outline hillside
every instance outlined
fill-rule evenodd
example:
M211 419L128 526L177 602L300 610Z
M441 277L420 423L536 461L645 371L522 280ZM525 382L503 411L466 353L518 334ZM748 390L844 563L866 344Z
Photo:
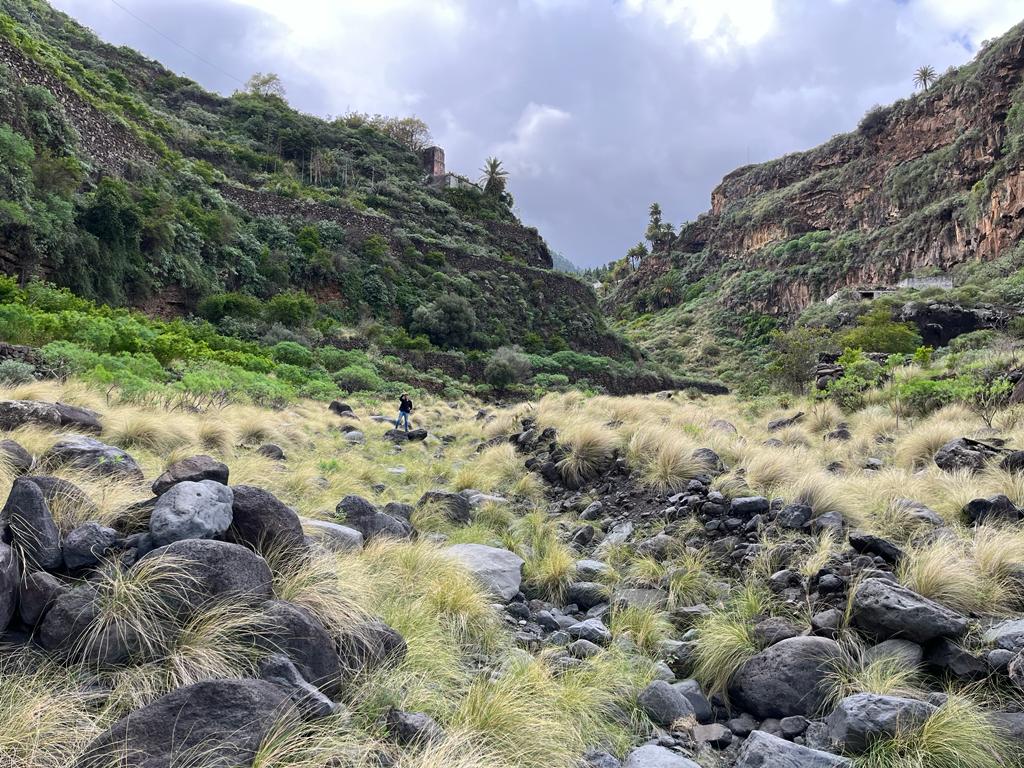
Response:
M227 334L252 339L265 332L240 294L264 301L286 289L308 292L317 302L313 336L351 340L354 335L405 358L408 350L489 350L516 342L536 354L571 349L633 364L631 352L606 327L591 289L552 268L551 254L537 231L523 225L511 211L511 196L431 184L422 153L390 137L377 121L354 115L327 121L296 112L278 94L245 92L222 98L127 48L114 48L40 0L1 0L0 15L0 266L10 275L48 279L100 303L131 306L164 318L202 314ZM473 370L460 359L442 359L440 367L459 377Z
M806 308L845 288L890 287L911 276L952 276L958 286L977 263L1004 261L1003 277L1021 262L1016 251L1024 228L1024 87L1024 24L985 46L970 64L943 74L928 88L888 106L870 109L854 132L839 135L817 148L734 170L711 192L711 209L680 229L655 232L650 255L606 294L605 309L621 318L630 337L658 358L692 370L715 370L719 362L700 350L717 344L746 353L763 342L773 328L790 324Z

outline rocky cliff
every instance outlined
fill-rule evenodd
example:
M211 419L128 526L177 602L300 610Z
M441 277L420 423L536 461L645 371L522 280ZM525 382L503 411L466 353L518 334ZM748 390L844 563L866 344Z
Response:
M818 148L732 171L711 194L711 209L656 249L651 259L621 285L610 303L620 306L634 301L653 280L671 274L671 282L688 284L710 275L728 306L775 315L793 313L845 286L891 283L916 271L945 271L968 260L991 260L1015 248L1024 230L1024 97L1021 86L1024 63L1024 25L1018 25L1003 37L987 45L969 65L945 73L931 88L889 106L871 109L854 132L837 136ZM649 296L638 308L652 309Z

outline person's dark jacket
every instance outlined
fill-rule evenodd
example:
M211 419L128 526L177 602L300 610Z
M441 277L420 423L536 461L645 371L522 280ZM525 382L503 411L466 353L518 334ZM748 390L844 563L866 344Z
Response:
M413 403L410 398L406 398L400 401L400 412L411 413L413 410Z

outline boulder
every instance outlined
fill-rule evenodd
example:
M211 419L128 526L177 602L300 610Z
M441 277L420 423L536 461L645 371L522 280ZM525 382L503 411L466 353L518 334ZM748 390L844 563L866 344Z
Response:
M41 464L53 468L67 466L90 471L106 476L141 482L143 478L143 472L134 458L120 448L108 445L92 437L72 435L62 439L53 445L41 458Z
M758 514L764 514L768 512L770 508L770 504L768 499L762 496L756 496L752 497L743 497L732 499L729 508L730 515L744 519L748 519Z
M847 753L858 754L868 750L873 741L918 728L938 709L927 702L900 697L867 693L860 693L842 699L827 719L832 743Z
M831 665L841 654L840 646L829 638L805 636L783 640L752 657L734 675L730 688L730 695L741 710L749 712L760 718L780 718L795 715L811 716L820 707L824 699L824 682L831 670Z
M987 629L983 634L984 641L993 645L997 648L1016 653L1024 651L1024 618L1009 619L996 624Z
M334 639L313 614L303 607L284 601L274 600L266 602L262 608L261 626L265 629L259 640L271 648L285 654L294 664L304 679L331 697L339 696L343 670Z
M947 638L940 638L930 643L926 657L927 663L931 666L949 675L963 680L974 681L982 680L988 676L990 671L987 662L982 658L971 653Z
M0 635L7 628L14 614L15 608L18 601L20 576L20 568L18 559L14 550L0 540Z
M694 679L688 679L672 683L673 687L687 698L693 708L696 719L701 723L710 723L714 718L714 713L710 701L703 691L699 682Z
M99 434L103 431L98 412L93 410L56 401L54 405L59 415L61 427L76 431Z
M328 697L306 680L292 661L286 656L280 653L272 653L260 660L259 677L278 686L287 692L292 703L305 718L312 719L329 716L337 711L339 707Z
M363 535L353 528L326 521L309 519L301 519L303 527L312 540L325 549L334 552L350 552L362 550L364 542Z
M66 567L70 570L95 565L105 556L115 549L123 540L118 532L95 521L89 521L71 531L64 539L63 546L63 557Z
M129 623L121 622L95 625L100 615L100 597L93 585L85 584L58 595L46 612L38 628L37 639L43 648L50 651L60 651L76 658L87 658L101 664L123 664L142 646L141 640Z
M940 637L957 637L967 629L967 620L951 610L904 587L884 579L867 579L858 586L852 601L852 621L855 626L879 639L899 638L918 643L925 643Z
M755 730L748 736L739 753L733 768L852 768L853 762L847 758L796 744L760 730Z
M344 434L344 440L350 444L356 445L365 443L365 437L364 433L358 430L347 430Z
M265 560L248 548L231 543L204 539L184 539L153 550L144 556L142 561L160 557L171 557L184 563L193 581L186 585L185 607L195 607L210 599L229 599L262 602L272 598L272 573Z
M231 488L213 480L185 481L177 483L159 497L150 518L149 529L156 547L163 546L178 541L189 539L212 539L224 533L232 523L233 492Z
M228 484L229 471L227 465L207 455L197 455L173 463L170 467L153 482L152 489L154 494L161 495L176 484L183 481L198 482L204 480L211 480L224 485Z
M890 564L897 564L905 557L905 553L893 543L881 537L861 531L852 531L849 535L849 544L856 552L880 557Z
M570 625L566 630L571 638L576 639L584 639L599 645L605 645L611 641L612 636L610 631L600 619L596 618L589 618Z
M726 726L716 723L710 724L692 726L690 731L695 742L699 745L709 745L718 749L722 749L730 745L734 738L733 734Z
M587 611L598 605L608 602L610 598L610 591L606 585L594 582L573 582L568 587L566 594L566 604L576 604L581 611Z
M383 536L404 539L411 538L414 529L407 520L393 517L382 512L373 504L364 498L354 495L347 495L339 502L336 508L336 514L344 521L346 525L360 532L367 542L378 536Z
M655 724L665 727L669 727L678 720L689 718L696 720L695 711L689 700L679 691L666 681L654 680L639 694L637 702L639 707Z
M1000 462L1000 468L1007 472L1016 473L1024 472L1024 451L1020 450L1014 450L1007 454Z
M61 427L61 418L60 413L55 404L28 400L0 400L0 430L10 431L27 424L32 424L56 428Z
M441 510L450 522L458 524L469 524L472 520L471 506L468 499L460 494L434 490L423 493L416 506L421 507L430 505L435 506Z
M268 491L254 486L240 485L233 487L232 519L226 534L226 539L252 548L261 553L299 553L307 549L301 522L296 512Z
M353 413L353 409L348 404L334 400L329 405L329 411L337 415L341 415L347 413Z
M384 433L383 438L392 442L399 443L423 441L428 437L428 432L424 429L414 429L407 432L397 429L391 429Z
M960 437L952 440L943 445L935 454L934 461L939 468L948 472L954 472L960 470L967 470L973 472L982 470L987 462L999 454L998 449L976 440L964 437Z
M808 525L813 515L813 510L809 505L794 503L786 506L778 513L777 520L780 527L798 530L803 528Z
M595 750L584 754L580 768L622 768L622 762L612 755L604 751Z
M1024 712L995 712L988 715L989 721L1002 736L1013 744L1024 744Z
M228 768L251 765L261 743L277 722L294 710L287 690L266 680L241 680L225 679L205 681L177 689L119 720L89 745L83 757L75 764L75 768L104 768L111 765L130 765L142 768L168 768L181 764L190 764L196 754L203 753L203 768Z
M269 459L276 461L286 461L286 455L282 448L276 444L271 443L267 443L258 447L256 451L257 454Z
M389 665L398 665L405 659L408 649L406 642L400 633L379 619L372 619L354 626L339 638L339 651L342 667L349 677L354 676L365 670L370 671Z
M966 504L962 513L971 524L991 523L1014 523L1020 520L1022 516L1021 512L1008 496L998 494L990 497L973 499Z
M24 478L30 481L38 487L51 510L58 509L74 510L77 518L97 516L99 512L97 505L75 484L62 478L44 475L28 475Z
M521 573L524 560L509 550L478 544L458 544L446 548L444 552L465 567L480 584L493 596L505 602L509 601L519 592L522 578Z
M624 768L701 768L699 764L667 748L653 744L648 744L632 750L627 756L624 763Z
M922 647L918 644L910 641L894 638L882 642L867 649L864 654L864 662L872 663L879 659L889 657L893 658L901 665L907 667L915 667L922 663L924 655Z
M9 539L21 554L29 570L57 570L63 565L63 558L60 533L50 511L49 506L39 485L25 476L15 479L5 505L0 514L0 530L7 529Z
M444 740L445 734L441 727L428 715L421 713L408 712L391 707L384 717L385 728L399 746L420 746L433 742L438 742Z
M9 467L13 474L20 475L26 474L31 471L34 463L33 456L17 442L9 439L0 440L0 461L2 461Z
M770 432L780 431L796 424L803 420L805 414L802 412L798 412L791 416L770 421L767 426L767 430Z
M52 575L43 571L37 571L28 575L21 584L18 601L18 609L22 623L31 628L36 627L57 598L69 591L69 587Z

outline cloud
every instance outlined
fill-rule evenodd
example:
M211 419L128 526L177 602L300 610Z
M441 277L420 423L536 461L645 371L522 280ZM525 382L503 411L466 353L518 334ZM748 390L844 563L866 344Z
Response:
M279 72L294 106L319 115L336 115L350 110L417 115L430 125L451 169L474 177L487 155L496 154L510 170L509 188L526 223L538 226L554 249L587 266L618 258L643 234L648 203L659 200L668 219L678 224L707 210L711 189L734 167L810 147L854 126L869 107L908 95L914 69L927 63L939 71L967 61L983 40L1001 33L1024 16L1024 0L634 0L343 0L118 0L124 6L227 72L244 78L256 70ZM228 93L238 85L107 3L94 0L54 0L56 4L116 43L132 45L212 88Z

